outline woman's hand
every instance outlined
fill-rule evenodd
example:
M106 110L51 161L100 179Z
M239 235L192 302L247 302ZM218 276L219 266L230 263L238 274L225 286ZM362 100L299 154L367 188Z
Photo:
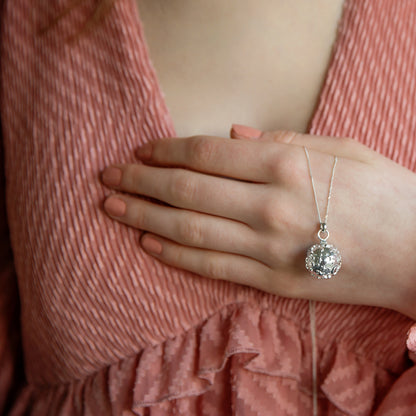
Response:
M102 181L116 190L126 192L107 198L104 205L110 217L146 232L140 242L147 252L164 263L194 272L205 277L227 280L254 287L281 296L340 303L371 305L394 309L416 320L416 175L410 171L353 140L278 131L263 133L259 139L244 140L234 133L236 140L207 136L161 139L139 149L140 164L118 164L104 171ZM324 215L334 155L338 156L328 220L329 242L340 250L343 260L342 268L337 275L327 281L313 278L305 268L306 249L318 241L317 234L319 222L303 146L308 147L320 211ZM161 205L134 195L150 197L165 203Z

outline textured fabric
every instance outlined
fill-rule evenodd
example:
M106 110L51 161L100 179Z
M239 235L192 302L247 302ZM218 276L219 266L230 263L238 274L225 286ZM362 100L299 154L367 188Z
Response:
M10 257L1 262L0 363L9 370L0 376L0 396L12 391L19 384L16 347L19 331L16 321L7 322L13 308L17 275L21 307L21 331L26 379L9 415L167 415L242 416L309 415L312 411L311 337L309 327L308 301L287 299L228 282L206 279L163 265L145 254L138 245L139 232L107 217L101 209L103 198L111 193L98 179L99 172L110 163L135 162L134 151L140 144L162 137L175 136L175 130L151 61L134 0L118 0L109 15L97 28L71 43L65 41L80 28L92 7L87 1L65 16L44 35L38 32L64 9L68 1L5 0L1 18L1 91L0 102L5 164L7 217L16 270L11 269ZM416 2L412 0L346 0L331 60L309 130L313 134L352 137L416 172ZM321 416L416 415L416 369L406 350L406 335L413 322L408 317L385 308L316 303L316 321L318 360L319 408ZM7 230L3 226L2 245L7 248Z

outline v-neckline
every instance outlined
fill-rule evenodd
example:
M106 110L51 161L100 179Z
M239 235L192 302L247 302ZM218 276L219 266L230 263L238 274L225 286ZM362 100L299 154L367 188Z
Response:
M155 81L156 93L158 96L158 100L161 105L161 111L165 111L164 118L167 122L167 126L165 126L171 137L177 137L176 130L171 111L166 100L166 95L161 84L154 64L151 56L149 47L138 7L135 0L131 0L137 13L135 15L138 31L141 37L144 54L144 63L149 69L151 71ZM332 45L330 57L320 89L310 118L307 127L305 134L311 134L315 121L320 114L320 104L326 91L326 86L330 79L329 74L334 63L334 59L337 54L339 42L339 40L347 13L346 12L347 9L351 0L343 0L341 14L338 21L335 38Z

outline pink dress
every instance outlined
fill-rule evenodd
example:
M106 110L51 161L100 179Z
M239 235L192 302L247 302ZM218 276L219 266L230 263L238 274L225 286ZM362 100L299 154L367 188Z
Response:
M139 231L107 218L101 203L111 191L99 182L99 172L112 162L135 162L134 150L142 143L162 137L175 136L175 130L151 61L134 0L118 0L102 24L73 43L65 43L66 38L76 32L91 11L92 1L85 1L44 34L37 32L72 2L65 0L49 1L5 0L1 17L1 88L0 103L6 177L5 198L13 259L9 247L5 215L1 216L0 365L0 412L12 415L146 415L261 416L312 414L311 336L307 301L283 298L229 282L206 279L159 263L144 253L138 245ZM346 0L329 68L308 131L314 134L353 137L416 172L416 2L412 0ZM320 416L416 415L416 369L406 347L406 334L413 323L409 318L391 310L372 307L317 303L316 311ZM21 313L20 326L16 317L19 293ZM24 377L21 370L20 347L24 358Z

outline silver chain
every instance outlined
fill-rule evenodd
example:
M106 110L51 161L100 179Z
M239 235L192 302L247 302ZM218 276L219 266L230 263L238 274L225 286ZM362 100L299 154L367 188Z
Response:
M315 305L315 300L309 300L309 312L312 343L312 380L313 384L312 388L313 392L313 416L318 416L318 385L317 362L316 328ZM307 159L308 167L312 185L314 196L321 229L318 233L318 237L322 240L320 233L321 231L327 233L326 239L329 235L327 228L327 222L333 183L337 161L337 156L334 156L334 160L329 188L325 218L323 223L320 213L318 201L310 163L309 154L305 146L304 149Z
M328 194L326 212L324 222L322 222L318 203L317 199L315 186L314 182L310 163L309 154L306 147L304 147L304 149L307 159L308 167L312 185L315 201L320 224L322 228L323 226L323 231L326 231L326 227L328 216L329 209L332 190L333 181L335 173L335 169L337 162L337 156L334 156L334 161L332 170L332 174Z

